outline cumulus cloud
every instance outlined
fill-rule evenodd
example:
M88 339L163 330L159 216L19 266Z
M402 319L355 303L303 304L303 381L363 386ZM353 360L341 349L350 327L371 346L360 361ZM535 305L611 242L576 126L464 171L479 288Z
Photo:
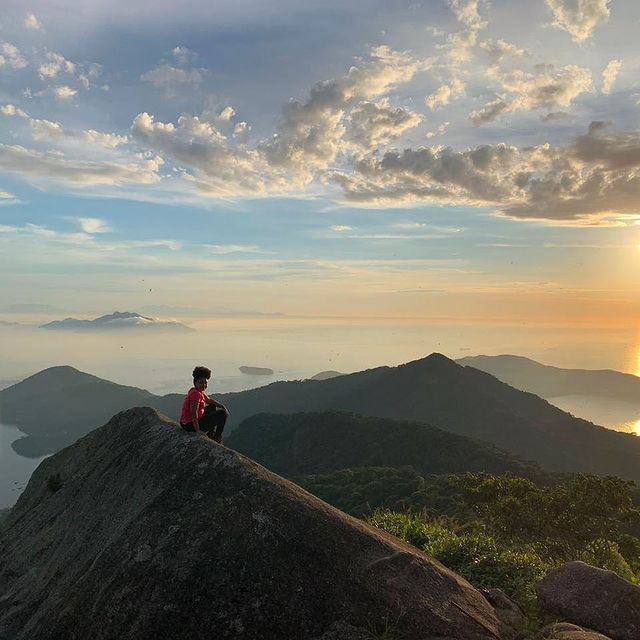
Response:
M451 9L459 22L472 29L480 30L486 27L486 23L481 17L478 10L478 0L450 0L449 3Z
M65 133L61 124L60 123L41 119L31 119L30 123L33 139L38 140L58 140L65 137Z
M260 145L260 150L271 166L297 168L302 181L307 182L315 170L323 169L333 162L339 153L343 150L346 131L344 116L360 102L371 100L384 95L397 85L409 81L420 71L428 67L428 62L415 59L406 53L395 51L385 46L373 48L369 61L360 60L358 65L352 67L347 74L339 78L317 83L311 90L309 98L304 102L292 101L285 108L283 121L275 134Z
M200 85L203 81L207 72L206 69L187 69L174 67L167 63L163 63L154 69L141 75L141 80L151 83L158 88L162 89L166 92L171 93L177 90L181 87L192 87Z
M372 49L369 59L361 60L343 76L314 84L306 101L291 100L284 108L282 119L273 135L259 142L254 150L241 146L233 147L216 125L221 122L219 116L211 121L204 117L182 115L175 124L159 122L149 113L141 113L135 118L132 128L133 137L141 145L168 158L184 169L180 175L203 194L220 197L290 192L302 189L323 173L341 154L370 152L382 142L392 140L421 120L419 115L400 107L394 107L384 99L386 94L399 84L410 80L421 70L427 68L425 61L415 59L408 54L383 46ZM247 133L246 127L239 127L237 134Z
M607 21L610 16L609 6L610 0L546 0L546 4L552 11L554 17L553 26L568 32L576 43L581 43L590 38L593 32L598 25Z
M422 121L422 116L405 108L391 106L388 99L384 98L377 102L365 101L360 102L351 110L349 118L349 139L366 152L373 150L398 138L406 131L419 125Z
M459 98L464 95L465 91L464 83L457 78L453 78L449 84L442 85L433 93L426 98L425 101L426 106L432 110L438 107L447 105L453 99Z
M570 65L557 69L551 65L536 65L533 74L519 69L508 71L493 67L489 74L499 82L501 91L506 93L497 97L478 110L471 113L470 118L474 123L481 124L493 120L502 112L527 111L542 108L569 107L577 96L592 89L592 79L590 70L574 65Z
M48 52L46 55L46 61L39 66L38 71L40 78L43 80L49 79L57 77L61 73L72 75L76 72L77 66L76 64L66 59L60 54L53 52Z
M611 224L612 218L636 214L640 208L640 132L618 132L605 123L594 122L587 132L566 145L554 147L548 144L531 147L519 147L504 144L484 145L461 151L439 147L387 151L380 158L373 157L360 161L352 172L335 172L333 178L344 190L346 200L353 203L384 204L424 201L492 207L513 218L545 220L565 224Z
M222 110L218 116L218 119L223 122L229 122L235 117L236 113L232 106L227 106Z
M61 141L82 142L91 147L102 147L108 149L114 149L130 141L127 136L110 133L99 132L94 129L78 131L64 129L60 123L41 119L30 119L30 123L33 139L38 140Z
M231 149L226 138L214 125L195 116L181 116L176 124L158 122L149 113L141 113L134 120L132 127L133 138L140 144L173 160L175 164L188 167L192 173L183 172L183 178L204 194L217 194L222 197L243 193L267 193L268 167L257 151Z
M24 20L24 26L28 29L37 31L44 32L44 28L36 16L32 13L28 13Z
M603 94L610 94L622 65L622 60L618 59L613 59L606 66L602 73L603 82L601 90Z
M98 131L92 129L81 131L73 136L89 144L112 149L130 142L128 136L111 133L98 132Z
M238 142L243 143L247 141L251 130L251 126L246 122L242 121L237 123L234 127L233 136Z
M83 232L91 235L111 232L113 230L104 219L89 217L79 217L77 222Z
M8 42L4 42L0 48L0 67L4 65L8 65L15 69L24 69L29 63L16 46Z
M53 91L54 95L58 100L63 101L70 100L78 94L77 90L67 85L62 85L54 88Z
M433 138L439 135L443 135L448 129L450 124L451 123L447 121L439 125L435 131L430 131L426 132L425 137L429 139Z
M516 57L525 55L526 51L525 49L520 48L513 44L501 39L496 40L490 39L480 43L480 48L484 50L493 64L497 63L508 57Z
M12 117L17 116L23 118L28 118L28 114L26 112L12 104L0 105L0 113L5 116Z
M171 52L171 53L177 62L182 65L185 65L195 61L198 58L197 53L186 47L182 46L176 46Z

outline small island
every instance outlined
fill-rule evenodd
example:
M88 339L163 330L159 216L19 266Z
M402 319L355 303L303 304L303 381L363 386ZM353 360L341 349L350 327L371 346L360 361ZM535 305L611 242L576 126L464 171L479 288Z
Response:
M274 370L265 367L245 366L244 365L239 367L240 372L247 375L253 375L257 376L266 375L274 375Z

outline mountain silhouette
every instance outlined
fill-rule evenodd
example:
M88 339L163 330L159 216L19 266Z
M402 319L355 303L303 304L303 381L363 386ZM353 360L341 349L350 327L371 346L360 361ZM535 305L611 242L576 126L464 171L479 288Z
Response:
M183 430L147 407L125 411L71 446L41 463L10 515L0 545L0 638L15 640L57 640L63 638L99 638L103 640L191 640L195 638L242 638L246 640L323 640L356 637L336 630L392 630L407 640L445 637L460 640L500 640L504 636L494 611L485 598L466 581L416 549L341 512L238 453Z
M215 395L232 413L227 429L231 431L246 418L262 413L281 413L347 411L369 416L423 422L447 431L490 443L526 460L535 461L549 471L584 472L619 476L640 482L640 439L630 434L614 432L568 414L535 395L518 390L477 369L462 366L439 353L395 367L380 367L325 380L278 382L246 391ZM44 442L54 451L104 422L115 412L135 405L146 404L169 416L178 417L184 394L154 396L146 391L118 385L76 372L85 381L88 376L87 393L78 393L78 385L72 384L56 392L47 392L48 381L56 379L56 371L50 369L39 386L30 379L0 392L1 421L15 425L31 436L20 449L20 440L14 447L19 451L27 450L42 454Z
M135 312L116 312L101 316L92 320L77 319L69 317L63 320L50 322L40 326L40 328L50 330L72 330L76 331L109 330L124 330L128 329L141 330L167 330L187 332L194 331L190 327L175 321L167 321L141 315Z
M285 477L307 474L321 474L348 468L367 467L410 467L423 474L440 474L466 472L510 473L539 480L546 476L538 465L520 459L487 443L450 433L423 423L393 420L342 412L322 412L324 413L259 414L245 420L227 439L228 445Z
M640 404L640 377L634 375L611 370L591 370L562 368L545 365L525 357L512 355L486 356L482 355L463 358L455 361L459 364L480 369L517 388L547 398L569 395L577 395L600 396Z

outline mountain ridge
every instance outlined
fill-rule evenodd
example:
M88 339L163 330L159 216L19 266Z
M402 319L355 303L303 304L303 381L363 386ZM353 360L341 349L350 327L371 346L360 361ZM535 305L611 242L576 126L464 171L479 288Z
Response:
M325 380L277 382L247 391L215 395L232 413L227 429L229 433L246 418L261 413L289 413L334 410L353 412L368 416L424 422L449 432L489 442L522 458L535 461L549 471L580 472L619 476L640 482L640 440L633 435L613 432L568 414L533 394L521 391L478 369L460 366L440 353L394 367L378 367ZM184 395L179 394L156 396L140 390L135 398L130 398L131 390L117 392L113 387L103 387L104 397L96 389L90 399L103 413L99 419L89 405L83 417L68 434L59 437L66 445L116 412L138 404L150 405L165 414L178 417ZM34 447L41 437L56 438L55 428L47 430L52 416L60 418L51 407L40 403L40 419L24 425L16 423L21 430L32 435ZM69 418L68 401L53 397L52 401L65 420ZM9 407L7 390L0 392L0 405L5 415Z

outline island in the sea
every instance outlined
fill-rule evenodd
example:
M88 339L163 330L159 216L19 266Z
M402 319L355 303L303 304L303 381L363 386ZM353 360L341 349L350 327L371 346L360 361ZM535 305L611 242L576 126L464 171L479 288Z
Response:
M97 330L122 330L126 329L145 330L176 330L184 332L193 331L193 329L179 322L172 320L165 320L141 315L135 312L117 312L101 316L92 320L78 319L69 317L63 320L50 322L39 327L43 329L52 330L92 331Z
M245 365L239 367L240 372L247 375L258 375L256 376L265 375L273 375L275 370L266 367L244 366Z

